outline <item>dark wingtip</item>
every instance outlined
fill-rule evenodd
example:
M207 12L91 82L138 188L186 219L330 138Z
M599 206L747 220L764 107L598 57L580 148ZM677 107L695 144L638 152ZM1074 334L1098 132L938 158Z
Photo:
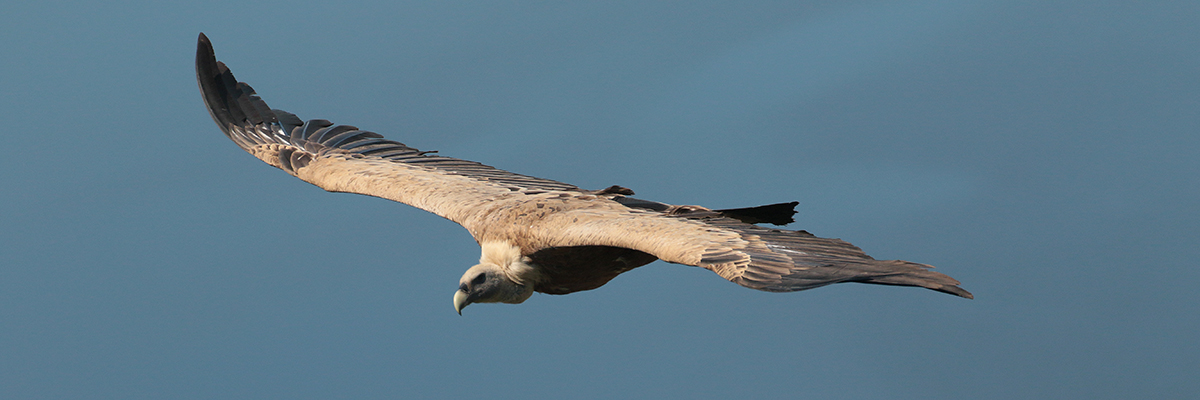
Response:
M205 34L201 33L198 38L195 65L197 82L204 102L209 110L210 115L224 133L241 146L245 137L230 130L235 126L247 128L255 125L277 123L278 119L265 102L256 96L254 91L250 86L238 81L227 67L216 59L213 46Z
M974 299L974 295L958 286L960 282L949 276L932 270L933 266L900 260L871 260L864 265L866 274L848 281L871 284L920 287L969 299Z
M974 299L973 294L957 286L944 286L935 290L941 292L950 294L954 295L968 299Z
M198 35L195 65L197 82L203 99L209 110L211 116L223 130L227 129L228 125L232 120L226 101L229 96L222 80L222 70L220 63L216 60L214 48L211 42L203 32ZM232 75L228 78L233 79Z
M211 42L205 34L201 32L198 37L197 44L197 64L199 65L201 59L204 58L215 59L215 53Z

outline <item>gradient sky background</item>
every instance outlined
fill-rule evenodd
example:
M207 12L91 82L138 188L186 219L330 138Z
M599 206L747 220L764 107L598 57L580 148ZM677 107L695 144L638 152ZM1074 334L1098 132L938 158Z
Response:
M652 398L977 399L1051 398L1095 399L1186 398L1200 395L1200 132L1200 3L1045 1L779 2L599 2L584 4L442 0L418 2L104 2L6 1L0 8L0 115L5 123L0 187L0 397L11 398ZM418 148L594 189L620 183L647 199L720 208L799 200L796 228L853 242L875 257L933 263L978 297L972 301L920 289L845 284L788 295L745 290L703 270L658 262L623 275L599 290L563 296L536 295L523 305L475 305L456 316L450 302L462 271L479 260L478 247L460 226L413 208L365 196L327 193L258 161L224 138L206 112L194 82L193 61L197 33L208 33L220 58L276 108L372 130Z

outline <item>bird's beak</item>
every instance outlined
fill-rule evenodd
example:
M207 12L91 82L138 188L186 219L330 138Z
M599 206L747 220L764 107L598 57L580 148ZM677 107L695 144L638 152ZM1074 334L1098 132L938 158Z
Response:
M457 313L461 316L461 310L471 303L468 300L468 294L461 290L457 290L454 296L454 306Z

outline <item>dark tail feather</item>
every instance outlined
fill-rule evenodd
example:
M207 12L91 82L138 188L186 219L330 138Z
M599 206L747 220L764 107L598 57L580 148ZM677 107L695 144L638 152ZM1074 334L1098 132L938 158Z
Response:
M781 226L794 222L793 215L797 213L793 208L799 204L798 202L790 202L753 207L733 209L715 210L724 216L736 219L749 224L768 223Z

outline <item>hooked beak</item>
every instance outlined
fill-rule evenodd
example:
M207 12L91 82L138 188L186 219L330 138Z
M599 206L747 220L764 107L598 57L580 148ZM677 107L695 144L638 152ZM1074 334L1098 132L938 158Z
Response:
M468 294L461 290L457 290L454 296L454 306L457 313L461 316L461 310L471 303L468 299Z

